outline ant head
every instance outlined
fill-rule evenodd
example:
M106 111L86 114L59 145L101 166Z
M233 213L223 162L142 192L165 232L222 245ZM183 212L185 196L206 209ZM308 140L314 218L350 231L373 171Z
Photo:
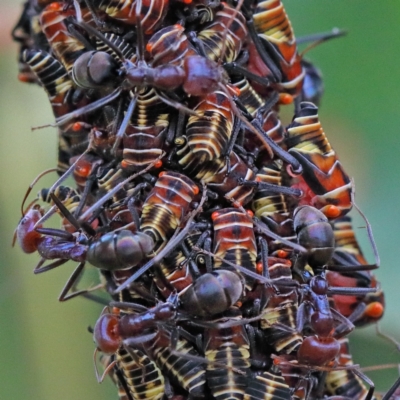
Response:
M118 327L119 317L113 314L107 314L109 313L101 315L95 325L93 333L93 338L95 342L98 349L104 353L109 354L113 354L117 351L121 344L121 338L118 331Z
M42 235L36 231L36 224L41 218L43 214L42 211L38 205L35 205L27 211L19 223L16 232L16 237L19 244L22 249L25 253L32 253L37 250L37 246ZM41 225L37 226L41 228Z

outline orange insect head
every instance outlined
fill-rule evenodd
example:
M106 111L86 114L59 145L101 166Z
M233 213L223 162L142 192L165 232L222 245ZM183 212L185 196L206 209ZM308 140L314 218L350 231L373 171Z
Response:
M341 211L337 206L333 205L330 205L325 208L324 213L325 214L327 218L331 219L336 218L341 215Z
M217 211L216 211L211 214L211 218L213 221L219 217L220 213Z
M256 271L258 274L262 274L263 268L263 264L262 262L258 262L256 265Z
M377 302L373 302L366 306L365 314L369 317L374 318L379 318L383 315L384 309L383 305L381 303Z
M77 132L81 130L82 128L82 124L79 122L77 122L73 124L72 129L73 131Z
M288 105L293 103L293 99L294 100L292 95L285 93L281 93L279 96L279 102L284 105Z
M57 2L52 2L54 3L49 4L48 9L50 9L54 11L58 11L62 9L62 7L61 3Z
M278 258L287 258L289 254L287 251L281 249L277 251L276 254Z
M199 189L198 186L195 185L193 186L192 187L194 195L197 195L199 193Z
M29 77L30 76L28 76L24 73L19 73L18 76L18 80L21 82L25 83L29 83L31 81Z
M158 160L154 165L155 169L156 167L157 169L162 167L163 163L161 160Z

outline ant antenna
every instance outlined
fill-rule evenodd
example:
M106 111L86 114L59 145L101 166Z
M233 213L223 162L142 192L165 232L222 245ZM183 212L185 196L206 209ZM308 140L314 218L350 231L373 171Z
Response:
M140 0L136 0L136 6L135 11L136 23L137 45L137 53L138 61L139 63L144 61L144 41L143 30L140 17L142 6L142 1Z
M26 214L27 210L38 200L36 199L33 201L35 202L31 202L26 210L24 210L25 201L26 201L30 193L37 182L45 175L52 172L56 172L57 170L57 168L53 168L46 170L39 174L32 182L29 186L27 191L24 197L21 205L21 209L22 217Z
M378 336L380 336L391 343L392 345L393 343L399 352L400 350L400 343L397 341L392 337L382 332L378 321L376 324L376 332Z
M380 258L374 237L373 235L372 228L366 216L365 215L358 206L355 201L354 183L354 179L352 177L351 182L352 186L351 195L351 201L354 206L363 219L365 221L369 239L372 247L375 259L375 262L378 268L380 265Z
M111 370L115 366L117 362L115 360L110 363L106 368L101 376L100 375L97 366L97 362L96 358L98 351L98 349L96 348L93 355L93 359L94 363L96 378L99 384L103 382L105 378Z

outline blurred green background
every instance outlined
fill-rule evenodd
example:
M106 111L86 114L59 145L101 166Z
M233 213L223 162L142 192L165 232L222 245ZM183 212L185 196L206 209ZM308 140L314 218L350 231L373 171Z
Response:
M92 355L94 347L86 326L94 324L101 310L100 306L79 298L61 305L57 300L58 294L73 268L73 264L35 277L32 272L38 256L26 256L17 248L11 249L13 231L19 221L21 200L30 182L42 170L56 166L56 135L53 129L30 130L32 126L42 125L53 121L46 95L39 87L18 83L16 59L17 46L11 42L10 32L20 12L18 2L2 0L0 7L0 118L2 132L0 150L1 241L0 310L0 399L68 400L73 399L117 399L117 394L108 379L101 385L97 384L93 368ZM400 340L400 277L397 255L400 248L400 214L398 206L400 195L399 175L400 167L399 109L400 105L400 2L387 0L376 2L361 0L286 0L284 4L290 17L297 36L326 31L335 26L349 30L348 36L321 46L311 51L307 56L324 72L326 91L321 108L320 116L325 130L348 172L356 179L356 200L371 222L381 257L381 268L377 274L386 293L387 305L386 314L381 325L384 331ZM400 361L400 354L394 346L377 337L373 327L357 331L351 338L355 361L365 366ZM379 390L386 390L398 375L397 369L369 373ZM356 230L367 255L372 262L373 258L364 228ZM37 186L37 190L54 181L54 175ZM356 215L358 226L363 227L363 222Z

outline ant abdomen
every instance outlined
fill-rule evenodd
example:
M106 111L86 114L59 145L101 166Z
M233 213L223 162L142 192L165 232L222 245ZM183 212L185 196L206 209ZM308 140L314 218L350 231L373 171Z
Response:
M118 66L114 58L108 53L101 51L89 51L82 54L75 62L72 69L72 78L76 85L84 89L99 88L106 86L114 86L119 82L114 79L118 77L117 70Z
M327 364L338 356L340 349L340 344L335 338L331 337L326 337L324 338L316 336L311 336L304 338L300 346L297 354L298 360L301 364L306 364L313 365L322 366Z
M308 261L311 267L320 267L329 262L334 251L335 240L333 230L326 217L322 212L315 208L310 206L303 206L297 208L294 212L294 216L293 221L294 229L297 235L299 244L306 248L309 252Z
M221 270L208 273L202 275L182 294L180 298L183 308L188 312L194 315L207 316L218 314L225 311L237 302L242 295L244 287L241 278L234 272L227 270Z
M137 265L154 249L154 241L149 235L139 232L133 233L127 230L122 230L115 232L111 232L104 235L98 240L95 241L89 246L86 257L87 261L96 267L106 270L119 270L128 269Z

